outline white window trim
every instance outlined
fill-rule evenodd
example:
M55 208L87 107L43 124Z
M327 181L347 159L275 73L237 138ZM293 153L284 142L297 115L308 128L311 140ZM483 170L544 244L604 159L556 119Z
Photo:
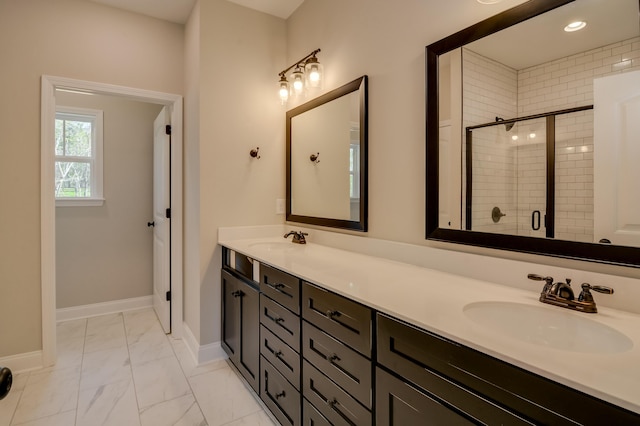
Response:
M93 127L92 150L95 154L92 164L91 183L92 192L92 197L72 198L56 198L56 207L102 206L105 200L103 197L103 111L94 109L62 106L56 106L56 115L61 114L72 116L74 115L93 116L95 121ZM55 156L54 161L59 159Z

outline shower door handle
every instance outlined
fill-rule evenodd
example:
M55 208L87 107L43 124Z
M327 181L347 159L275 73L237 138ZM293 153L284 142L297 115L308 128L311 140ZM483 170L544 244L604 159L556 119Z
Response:
M540 225L541 213L539 210L536 210L532 212L531 221L531 225L533 230L537 230L536 231L540 229Z

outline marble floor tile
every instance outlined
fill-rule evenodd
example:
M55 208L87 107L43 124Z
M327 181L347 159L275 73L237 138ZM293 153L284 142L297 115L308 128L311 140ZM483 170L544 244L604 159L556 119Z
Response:
M254 413L229 423L225 424L225 426L279 426L279 424L274 422L264 411L260 411L256 413Z
M265 411L257 396L251 392L246 384L228 364L226 360L219 360L198 366L183 340L165 335L152 308L57 323L57 359L54 367L23 373L15 373L12 391L0 404L0 426L170 426L250 426L273 426L278 424Z
M126 348L118 348L102 351L91 352L85 355L83 360L80 386L80 390L124 380L131 380L132 376L130 362L129 353Z
M207 426L205 419L193 395L190 394L185 396L151 406L140 411L141 426Z
M189 380L195 396L207 421L209 426L223 425L263 410L253 396L233 370L228 366L214 371L190 377Z
M91 332L89 326L91 323L88 324L87 333L85 340L84 349L85 354L98 351L121 348L127 348L127 342L123 324L121 320L120 323L105 325L101 325L100 328L92 327Z
M73 320L65 321L56 324L56 330L57 344L60 346L71 340L84 339L86 331L87 323L87 319L81 319L77 320Z
M123 313L113 313L115 314L110 314L92 317L87 319L87 334L94 334L101 331L105 328L109 328L116 325L124 325L124 318Z
M18 426L75 426L76 414L76 410L72 410L66 412L46 417L25 423L22 423Z
M23 391L21 390L12 389L8 395L0 402L0 426L9 426L13 417L15 411Z
M170 357L139 364L132 365L132 370L136 388L136 393L141 410L155 404L190 394L191 390L176 358Z
M129 341L149 332L164 332L157 318L155 311L151 308L147 309L124 312L124 320L127 337Z
M88 389L82 390L79 396L76 422L76 426L94 426L98 425L103 426L131 426L140 425L136 398L134 386L132 380L125 380Z
M131 358L131 363L135 365L169 357L176 357L168 339L164 332L160 330L150 331L146 333L132 338L128 338L129 344L129 350Z
M189 377L227 367L228 365L226 359L215 360L198 366L183 340L179 339L168 338L173 347L175 353L186 376Z
M17 407L13 420L13 424L18 424L61 413L75 409L77 404L80 375L80 366L70 368L41 372L34 372L30 374Z

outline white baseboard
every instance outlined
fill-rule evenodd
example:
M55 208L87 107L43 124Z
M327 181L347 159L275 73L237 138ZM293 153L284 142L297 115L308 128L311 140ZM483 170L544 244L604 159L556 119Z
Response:
M0 366L9 368L13 374L28 371L38 369L43 367L43 355L41 350L4 357L0 359Z
M198 341L186 323L183 323L183 334L182 338L190 353L193 359L198 366L214 361L227 358L226 354L222 348L221 342L215 342L205 345L200 345Z
M57 322L90 317L139 309L145 308L153 306L153 295L139 297L92 304L73 307L57 309L56 314L56 318Z

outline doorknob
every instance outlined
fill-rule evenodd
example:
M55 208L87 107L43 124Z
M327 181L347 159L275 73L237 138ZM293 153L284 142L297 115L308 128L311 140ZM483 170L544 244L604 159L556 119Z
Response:
M147 225L149 227L153 227L155 226L155 222L154 221L152 222L148 222Z

